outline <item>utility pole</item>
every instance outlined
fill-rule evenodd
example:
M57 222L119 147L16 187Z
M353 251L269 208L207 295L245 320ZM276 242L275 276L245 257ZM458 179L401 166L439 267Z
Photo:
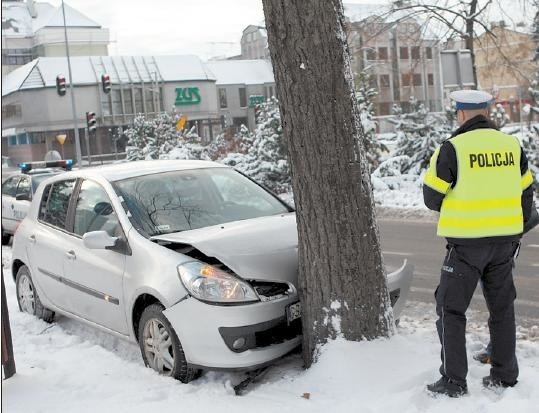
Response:
M73 116L74 132L75 140L76 156L77 162L80 167L82 162L81 147L78 127L77 120L77 115L75 103L74 88L71 66L70 61L69 49L67 33L66 19L64 1L62 0L62 8L64 28L65 41L66 53L68 65L69 83L71 98L72 110Z

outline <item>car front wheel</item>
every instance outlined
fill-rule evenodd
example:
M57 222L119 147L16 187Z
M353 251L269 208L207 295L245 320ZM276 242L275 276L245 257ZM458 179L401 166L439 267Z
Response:
M139 344L144 362L146 366L152 368L160 374L173 377L181 382L186 383L196 378L198 371L189 367L179 340L174 330L167 319L163 314L164 307L160 304L152 304L145 309L140 319L138 335Z
M37 317L49 323L53 321L54 317L54 312L44 307L41 302L30 275L30 272L27 266L24 265L20 267L17 273L16 280L16 290L18 303L20 311L28 313Z

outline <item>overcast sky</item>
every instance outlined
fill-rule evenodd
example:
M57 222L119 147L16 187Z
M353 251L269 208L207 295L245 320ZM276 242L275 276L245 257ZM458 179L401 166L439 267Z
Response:
M229 56L240 53L239 43L242 31L248 24L260 24L264 18L261 0L90 0L64 0L70 5L110 30L111 44L108 52L112 55L151 55L174 54L195 54L205 59L221 55ZM511 0L494 0L508 6L503 9L509 10L519 18L525 12L514 5L519 1ZM371 3L387 4L387 0L345 0L345 3ZM48 0L51 4L60 5L62 0ZM501 12L497 10L495 18L501 18Z

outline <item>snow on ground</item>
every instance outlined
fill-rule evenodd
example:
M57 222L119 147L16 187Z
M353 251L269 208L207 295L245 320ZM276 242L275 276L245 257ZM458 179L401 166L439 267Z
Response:
M240 373L206 373L199 379L187 385L158 375L143 366L137 346L63 317L50 325L20 312L17 307L14 282L7 268L4 273L13 336L17 374L2 383L2 407L5 412L128 412L169 411L198 412L329 412L454 412L479 413L536 412L539 405L539 332L538 326L519 331L518 354L521 369L520 384L499 394L480 387L481 378L488 373L488 368L471 360L471 353L480 349L488 340L484 320L470 321L468 339L470 370L468 378L470 394L460 399L434 398L424 390L426 384L438 379L439 345L435 331L433 310L430 305L410 303L398 329L398 334L392 338L360 343L337 340L324 347L319 362L307 371L303 370L299 355L293 355L279 362L244 396L235 396L231 387L243 377ZM2 247L2 263L9 264L11 252L10 247Z

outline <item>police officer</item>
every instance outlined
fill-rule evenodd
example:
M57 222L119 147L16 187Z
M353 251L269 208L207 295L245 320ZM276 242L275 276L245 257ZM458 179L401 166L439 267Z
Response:
M466 312L479 279L482 283L484 296L490 313L489 326L492 349L490 374L482 379L485 387L508 387L517 384L518 368L515 352L515 336L514 301L516 293L512 277L513 258L517 252L525 220L529 219L533 197L533 180L526 157L516 137L499 132L488 119L488 107L493 97L485 92L470 90L452 92L450 98L456 102L457 118L460 127L434 152L424 179L423 191L425 204L429 209L440 211L437 234L447 239L447 251L441 271L440 283L436 290L437 329L442 348L440 372L442 376L438 381L427 386L428 391L456 397L467 393L466 377L468 368L465 342Z

